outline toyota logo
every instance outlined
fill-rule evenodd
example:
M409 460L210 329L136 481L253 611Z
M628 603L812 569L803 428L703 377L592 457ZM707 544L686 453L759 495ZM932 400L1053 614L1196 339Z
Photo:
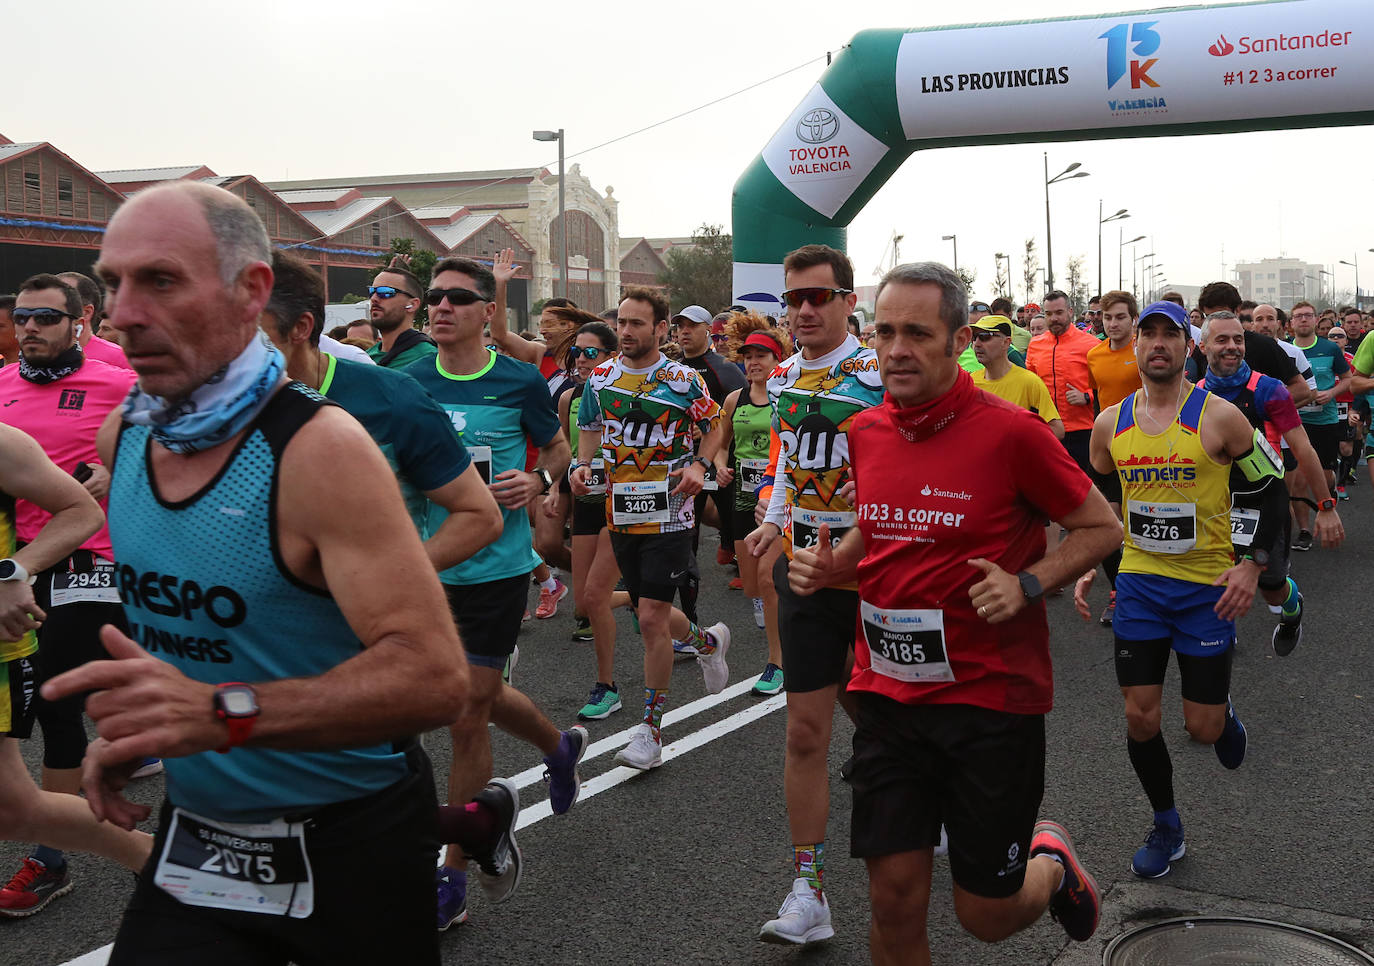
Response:
M799 140L812 144L819 144L830 140L838 133L839 120L835 113L825 108L815 108L806 112L798 122L796 132Z

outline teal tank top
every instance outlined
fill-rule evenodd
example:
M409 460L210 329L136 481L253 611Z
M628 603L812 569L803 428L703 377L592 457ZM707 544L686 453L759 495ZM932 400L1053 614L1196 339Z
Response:
M762 475L755 464L759 461L766 461L769 455L772 412L770 404L757 405L751 402L748 385L741 392L732 415L733 447L737 485L735 506L737 510L752 510L757 502L755 478L761 479Z
M109 524L116 555L119 587L133 638L152 655L202 683L259 682L320 675L359 653L362 646L329 594L305 584L285 569L276 539L275 514L279 460L289 440L328 400L298 382L280 388L251 424L218 476L190 498L171 504L157 495L148 471L150 429L126 424L122 427L112 474ZM302 751L241 747L223 755L213 751L165 761L167 795L172 804L220 821L257 822L369 795L401 780L408 772L404 746L389 743L354 749Z

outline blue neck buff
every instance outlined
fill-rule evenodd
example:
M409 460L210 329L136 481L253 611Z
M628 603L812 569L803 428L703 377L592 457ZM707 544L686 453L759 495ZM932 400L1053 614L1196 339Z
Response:
M1213 371L1209 370L1206 377L1206 389L1211 390L1232 390L1244 386L1251 377L1251 369L1243 359L1235 374L1224 377L1218 375Z
M175 403L144 392L135 385L123 405L123 418L131 424L151 427L151 434L158 443L178 454L190 454L216 446L243 430L267 402L285 370L285 358L260 332L235 359L194 390L187 399Z

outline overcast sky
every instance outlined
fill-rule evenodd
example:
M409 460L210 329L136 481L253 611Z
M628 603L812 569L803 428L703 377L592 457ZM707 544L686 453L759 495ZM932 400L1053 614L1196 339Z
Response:
M0 132L17 141L47 140L92 170L203 163L222 174L250 173L264 180L555 165L557 152L530 139L532 129L564 127L570 155L701 105L818 57L818 62L734 98L576 158L595 186L616 188L622 237L689 234L700 222L728 224L734 181L824 71L824 56L862 29L1015 20L1027 15L1018 0L965 0L957 5L850 0L836 4L766 4L702 0L687 6L601 0L575 4L530 0L519 4L289 0L248 0L226 7L148 0L119 3L72 0L60 14L36 4L9 5L5 19L12 50L27 37L6 73ZM1198 284L1224 276L1237 261L1284 254L1335 267L1338 289L1354 289L1353 269L1336 263L1362 253L1363 289L1374 287L1374 138L1367 127L1302 132L976 147L915 154L851 225L849 249L861 282L873 274L894 231L903 235L902 260L953 258L947 234L958 234L959 262L978 271L975 293L991 295L994 251L1010 252L1017 281L1025 238L1035 237L1043 259L1045 224L1041 151L1049 150L1051 174L1076 161L1092 176L1052 187L1055 267L1061 278L1068 255L1085 255L1090 288L1096 288L1097 210L1129 209L1123 236L1147 235L1137 254L1153 251L1172 284ZM1103 13L1111 0L1048 0L1033 11L1037 17ZM1104 229L1104 288L1117 283L1118 224Z

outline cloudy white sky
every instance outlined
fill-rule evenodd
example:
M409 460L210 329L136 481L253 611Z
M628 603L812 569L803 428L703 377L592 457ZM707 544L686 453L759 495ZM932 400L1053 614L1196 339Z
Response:
M1015 20L1029 15L1024 0L964 0L958 5L850 0L843 3L770 4L717 0L671 5L611 0L504 4L416 0L400 6L354 0L253 0L211 7L166 0L71 1L59 17L41 4L10 5L5 17L13 55L18 37L34 42L7 69L0 132L17 141L48 140L93 170L203 162L222 174L251 173L266 180L554 165L557 153L529 138L532 129L564 127L571 155L701 105L818 57L813 64L737 97L577 158L594 185L616 187L623 236L688 234L700 222L729 224L733 182L824 71L824 56L862 29ZM1153 250L1171 284L1197 284L1220 277L1238 261L1285 254L1334 267L1338 289L1354 289L1353 269L1337 263L1363 254L1363 288L1374 288L1374 136L1367 127L1287 133L1254 133L1193 138L1008 145L921 152L914 155L851 225L849 248L862 281L878 266L890 235L901 233L903 260L952 257L948 234L957 234L959 262L978 271L977 293L990 294L996 250L1018 255L1030 236L1044 249L1043 151L1048 149L1052 174L1075 161L1092 175L1052 188L1056 272L1072 254L1085 255L1091 287L1096 288L1097 211L1130 210L1123 236L1147 235L1137 254ZM1032 11L1036 17L1112 12L1111 0L1047 0ZM1117 224L1104 232L1104 288L1117 282Z

